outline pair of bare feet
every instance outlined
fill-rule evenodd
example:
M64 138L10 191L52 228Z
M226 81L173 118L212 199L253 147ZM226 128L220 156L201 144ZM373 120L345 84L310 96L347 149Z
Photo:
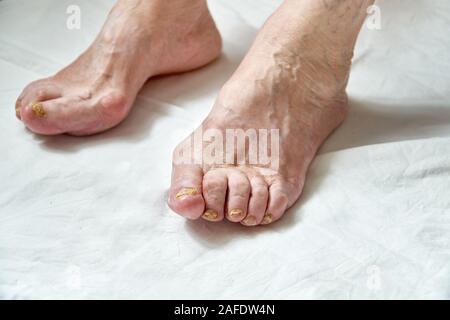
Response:
M341 124L345 117L347 108L346 87L354 44L370 0L286 0L264 25L250 50L236 71L223 87L211 112L194 134L212 129L225 134L226 129L277 129L279 133L279 150L276 170L255 164L233 162L226 165L195 161L208 145L197 148L187 157L193 161L180 163L174 160L171 188L168 203L173 210L189 219L203 218L210 221L228 220L248 226L268 224L279 219L301 194L307 170L319 147L331 132ZM119 0L111 12L102 30L92 45L78 59L55 75L32 83L25 88L16 103L16 115L33 132L46 135L66 134L87 135L98 133L116 126L127 116L141 87L151 76L192 70L207 64L219 56L221 49L221 38L204 0L157 0L151 1ZM174 154L181 152L186 143L182 143L176 149ZM248 144L243 143L244 150L236 150L248 153Z

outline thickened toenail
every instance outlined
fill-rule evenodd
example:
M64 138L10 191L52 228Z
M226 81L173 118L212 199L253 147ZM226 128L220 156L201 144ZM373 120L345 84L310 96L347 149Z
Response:
M184 188L177 193L175 197L178 199L178 200L187 196L192 196L198 194L198 192L196 188L191 187L189 188Z
M241 222L245 225L252 226L256 224L256 218L253 216L248 216Z
M20 117L20 104L18 101L15 106L15 109L16 115L19 119Z
M47 114L46 113L43 107L42 103L37 102L39 103L34 103L31 107L31 108L37 117L43 117Z
M270 224L272 222L273 218L272 214L268 213L266 213L263 219L262 224Z
M238 209L233 209L229 212L229 216L233 218L237 218L241 216L243 212L242 210Z
M211 221L215 221L218 217L218 213L215 210L209 209L207 210L206 210L202 217L207 220Z

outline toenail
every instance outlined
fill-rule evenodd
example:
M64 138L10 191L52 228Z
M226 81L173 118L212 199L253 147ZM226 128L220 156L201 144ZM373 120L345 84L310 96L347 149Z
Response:
M21 103L17 102L15 108L16 115L19 119L20 117L20 104Z
M175 197L178 201L179 200L183 198L188 196L192 196L198 194L198 192L196 188L190 187L188 188L184 188L177 193Z
M255 217L250 215L251 216L247 216L242 222L244 225L251 226L256 225L256 219Z
M218 216L218 214L215 210L209 209L207 210L206 210L202 217L206 220L210 221L214 221L217 220Z
M40 102L32 104L31 108L37 117L41 118L45 116L46 114L46 113L43 107L42 103L38 103Z
M268 213L266 213L261 224L269 224L273 221L273 217L272 214Z
M241 216L243 212L242 210L238 209L233 209L229 212L229 216L232 218L237 218Z

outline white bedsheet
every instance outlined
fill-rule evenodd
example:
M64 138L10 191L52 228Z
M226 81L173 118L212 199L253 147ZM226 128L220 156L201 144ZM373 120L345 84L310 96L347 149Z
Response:
M95 37L113 1L63 0L2 0L0 4L0 281L0 298L183 298L204 299L227 298L239 299L286 298L450 298L450 2L446 0L379 0L382 17L382 30L363 29L359 40L349 88L352 101L349 119L327 142L312 166L303 197L280 223L265 228L249 229L228 223L188 222L170 211L165 202L170 179L171 151L178 141L198 125L209 110L219 89L243 57L259 27L280 1L260 0L210 0L210 6L224 39L224 55L212 65L191 73L162 78L149 82L141 93L129 118L115 130L89 138L60 137L46 138L30 134L14 116L14 102L23 87L31 81L51 74L74 59ZM81 30L68 30L66 8L72 4L78 4L82 10Z

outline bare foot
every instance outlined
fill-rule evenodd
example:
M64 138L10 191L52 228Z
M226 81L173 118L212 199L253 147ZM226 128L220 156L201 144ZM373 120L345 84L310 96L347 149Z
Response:
M209 12L205 0L177 0L131 1L119 0L110 13L99 35L89 48L71 64L53 76L33 82L26 87L16 102L16 114L32 132L47 135L53 135L65 133L76 135L87 135L104 131L117 125L126 117L130 110L138 92L149 77L162 74L188 71L202 66L212 61L221 53L221 38Z
M281 218L287 209L294 204L302 192L308 168L321 144L344 121L347 110L347 96L345 90L347 84L354 44L364 17L365 9L348 9L348 0L334 2L331 0L322 5L315 1L286 1L264 26L253 46L236 72L223 88L211 112L198 130L175 150L174 158L185 152L187 141L195 141L196 134L217 128L225 138L227 129L279 129L279 165L275 171L269 170L267 166L234 163L225 165L204 163L205 151L211 144L202 145L202 150L193 149L191 163L174 161L169 206L176 212L189 219L203 218L210 221L220 221L226 218L230 221L252 226L271 223ZM244 148L249 155L249 144L235 148ZM193 162L200 158L203 162ZM343 19L348 24L340 23Z

